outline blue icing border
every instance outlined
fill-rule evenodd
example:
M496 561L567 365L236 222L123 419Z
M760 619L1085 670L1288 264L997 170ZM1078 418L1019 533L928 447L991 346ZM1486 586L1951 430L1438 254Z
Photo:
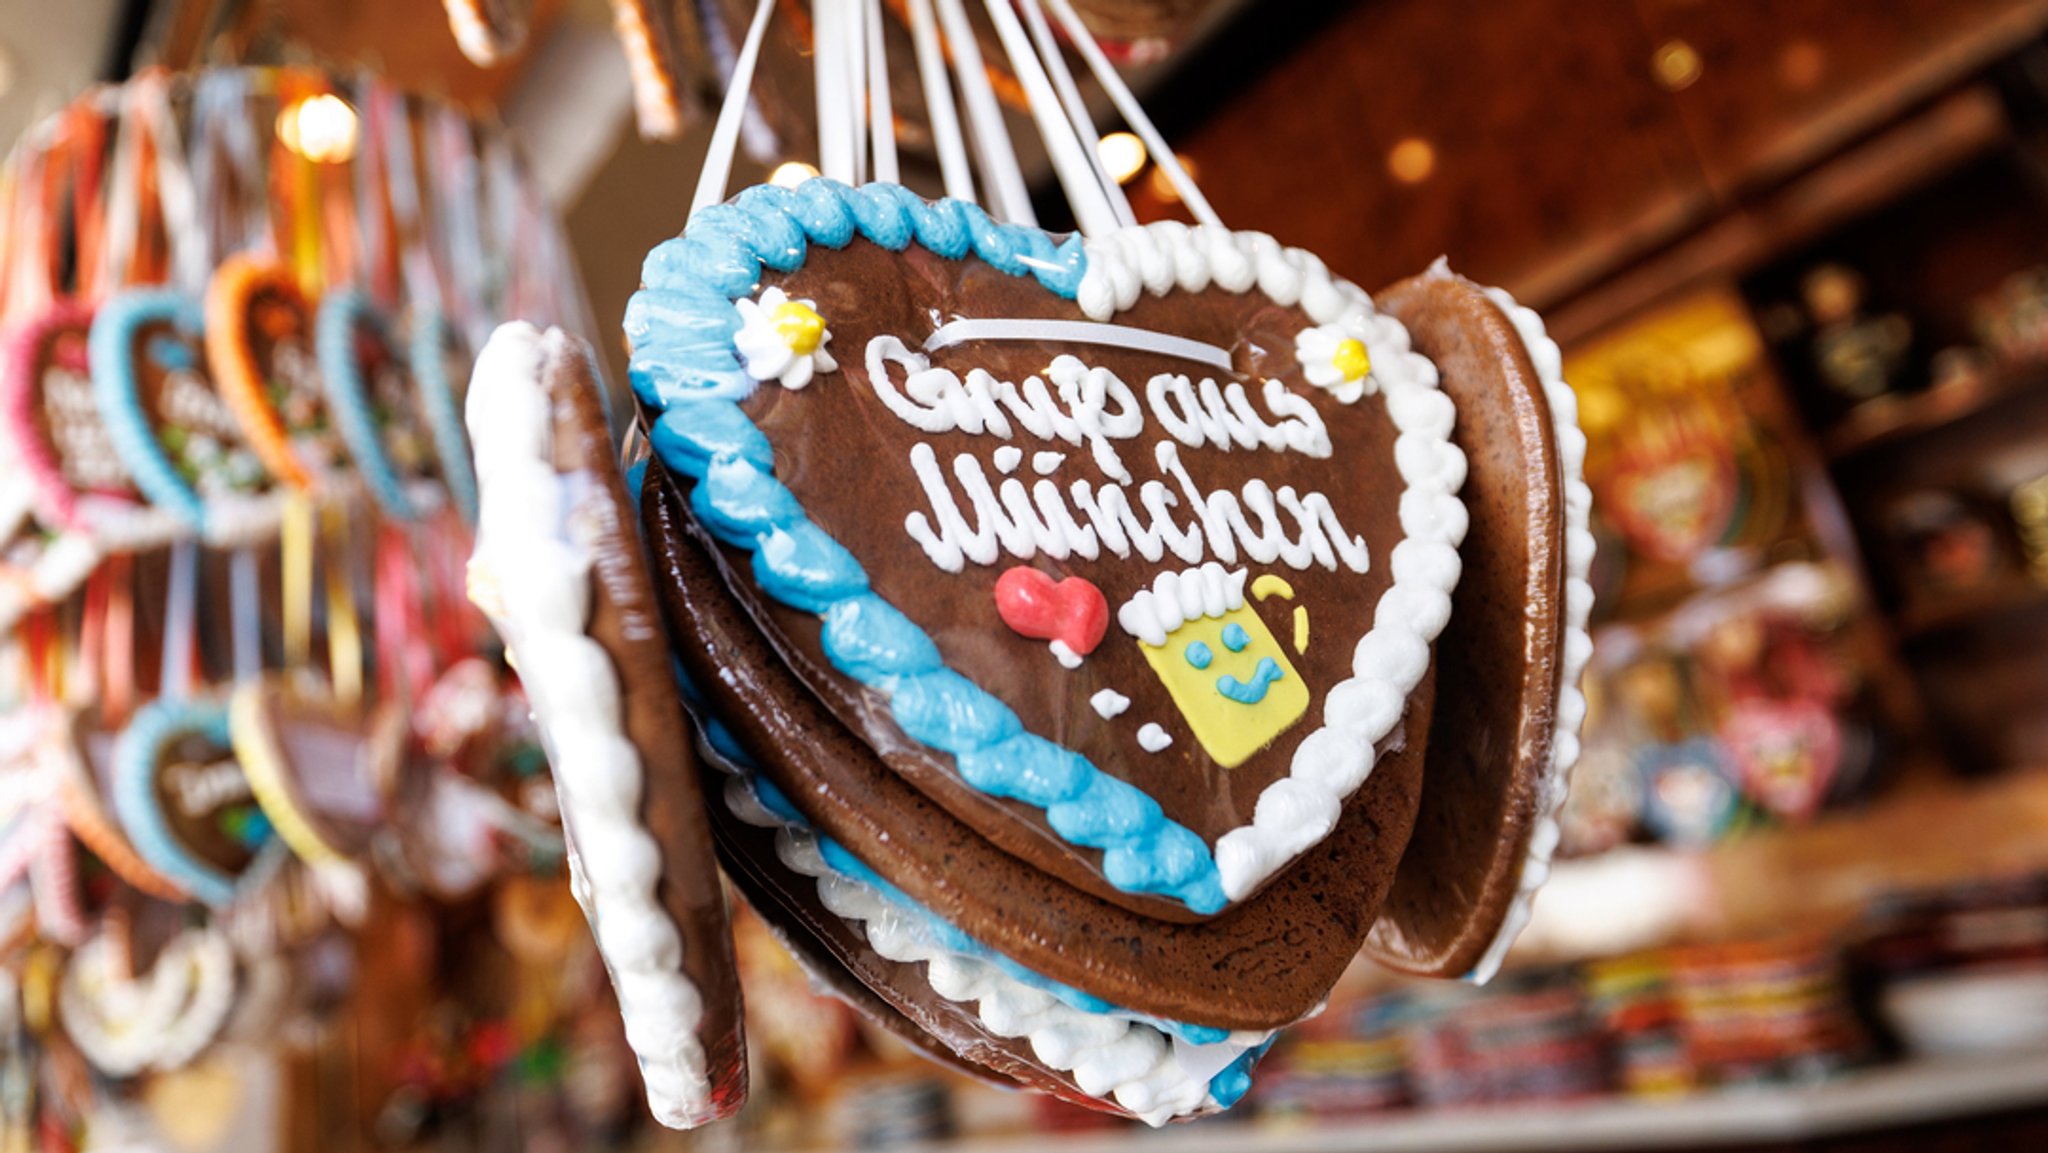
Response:
M1015 980L1053 996L1070 1007L1085 1013L1121 1016L1195 1045L1222 1043L1230 1037L1229 1030L1174 1021L1133 1012L1033 971L986 945L899 890L838 843L818 832L772 781L766 778L726 725L708 712L708 705L679 663L674 667L680 691L691 707L689 713L709 747L743 775L760 804L779 819L811 832L827 865L835 872L873 888L902 913L918 920L949 950L991 962ZM1211 1079L1209 1092L1224 1109L1233 1106L1251 1086L1251 1070L1277 1037L1273 1037L1248 1050Z
M928 635L869 589L867 574L855 558L808 518L795 496L773 476L773 452L766 438L737 405L757 388L736 359L733 338L741 324L733 300L753 295L765 268L786 273L802 266L811 244L841 248L857 234L896 252L914 243L951 260L971 253L1009 276L1030 276L1059 297L1073 299L1087 265L1079 237L1056 243L1042 230L994 222L980 207L952 200L928 202L896 184L855 187L815 178L793 189L759 185L693 215L683 237L661 243L645 258L642 289L628 303L624 326L632 351L628 377L637 396L660 412L648 439L665 466L695 479L691 508L706 529L733 547L750 550L756 579L774 600L825 617L824 648L835 669L889 698L894 721L914 738L955 756L962 777L977 789L1042 808L1055 832L1071 843L1103 852L1103 876L1120 891L1167 896L1203 915L1228 905L1209 846L1193 831L1167 819L1155 800L1062 746L1026 731L1003 702L944 665Z
M167 878L206 905L217 908L231 904L237 892L237 879L188 851L174 835L155 790L156 763L164 746L184 733L195 732L221 747L232 747L228 707L221 702L208 700L179 701L160 698L140 708L119 736L114 749L114 811L139 855Z
M379 506L391 517L408 522L417 519L419 514L396 471L374 421L367 383L354 349L357 323L370 327L389 346L388 336L366 293L359 288L343 288L329 293L320 303L315 324L316 357L325 386L328 410L363 480Z
M443 354L447 345L455 339L453 330L440 310L423 305L415 307L408 351L408 360L415 387L419 392L443 480L465 522L474 527L478 512L478 493L467 432Z
M142 410L133 354L134 335L144 325L161 320L196 339L204 333L204 309L197 297L172 288L137 288L112 295L96 312L88 335L88 363L97 409L115 449L140 491L156 506L167 508L195 531L205 528L205 508L199 493L181 476Z

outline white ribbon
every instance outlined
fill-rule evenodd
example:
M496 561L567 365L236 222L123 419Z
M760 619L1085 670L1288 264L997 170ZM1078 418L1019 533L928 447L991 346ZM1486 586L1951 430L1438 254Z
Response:
M1029 108L1081 231L1092 238L1115 230L1120 224L1088 155L1093 151L1093 137L1084 145L1056 94L1034 47L1019 21L1010 0L985 0L985 5L1017 77L1026 92Z
M1067 0L1045 0L1073 41L1093 74L1130 127L1139 135L1184 204L1201 224L1221 230L1223 224L1165 140Z
M706 207L724 200L738 138L748 105L750 90L762 42L775 0L759 0L744 42L733 68L725 97L708 147L690 209L692 215Z
M909 0L910 25L930 127L939 161L946 197L969 203L976 202L966 145L953 95L932 7L932 0Z
M965 103L976 152L980 159L989 211L1000 220L1034 227L1037 222L1012 142L982 58L972 25L960 0L938 0L938 13L953 60Z
M1032 38L1067 116L1079 138L1083 153L1121 226L1132 227L1138 222L1121 185L1107 172L1096 143L1098 131L1045 15L1039 0L1020 0L1020 6Z
M1075 320L978 318L957 320L943 325L926 340L923 347L926 353L975 341L1030 341L1100 345L1175 357L1206 364L1227 372L1233 368L1230 352L1218 346L1170 334L1123 325Z
M889 81L881 0L865 0L864 24L868 82L870 136L873 150L873 176L876 181L900 184L900 171L895 139L894 118Z

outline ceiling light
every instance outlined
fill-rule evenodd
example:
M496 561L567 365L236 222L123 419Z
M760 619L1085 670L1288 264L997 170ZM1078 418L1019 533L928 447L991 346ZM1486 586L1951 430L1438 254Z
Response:
M1395 180L1405 184L1418 184L1428 179L1433 173L1436 163L1436 153L1428 140L1412 137L1399 141L1389 152L1387 160L1388 170Z
M794 188L805 181L819 176L819 170L812 165L801 161L788 161L777 166L770 175L770 184L785 188Z
M1102 136L1098 143L1098 155L1109 176L1120 184L1126 183L1138 175L1146 165L1148 158L1146 147L1140 138L1130 132L1117 132Z
M343 163L354 156L358 142L359 122L356 112L346 101L332 94L319 94L286 105L279 113L276 124L277 137L289 150L312 161L324 163Z

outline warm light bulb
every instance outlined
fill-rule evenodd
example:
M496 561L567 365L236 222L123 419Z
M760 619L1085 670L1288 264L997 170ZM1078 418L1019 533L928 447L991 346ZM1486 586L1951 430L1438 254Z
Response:
M353 158L358 143L359 121L355 111L344 99L332 94L320 94L286 105L277 116L276 131L279 139L288 149L312 161L323 163L341 163Z
M1120 184L1126 183L1138 175L1146 165L1148 158L1146 146L1140 138L1130 132L1117 132L1102 136L1098 143L1098 155L1109 176Z
M1402 140L1395 145L1388 155L1387 164L1390 173L1398 181L1405 184L1418 184L1430 178L1436 166L1437 157L1433 146L1427 140L1411 137Z
M770 183L779 187L793 188L812 178L819 176L819 170L813 165L800 161L788 161L777 166L770 175Z

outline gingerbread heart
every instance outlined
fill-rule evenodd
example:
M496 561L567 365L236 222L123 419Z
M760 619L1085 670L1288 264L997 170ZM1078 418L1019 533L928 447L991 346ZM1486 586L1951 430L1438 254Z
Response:
M409 362L423 418L430 434L440 474L458 511L473 526L477 515L476 480L462 414L471 363L455 331L441 311L417 306L412 317Z
M42 734L39 756L54 780L66 821L79 840L124 881L140 891L167 901L183 901L186 895L140 856L108 804L115 782L115 747L119 735L101 726L90 710L51 710Z
M611 973L655 1116L670 1126L687 1127L728 1115L746 1099L744 1048L726 912L649 577L643 566L587 346L563 333L514 322L499 328L479 356L466 414L484 487L476 551L470 563L470 594L505 639L553 761L571 876Z
M1736 513L1740 481L1734 453L1726 433L1709 417L1680 402L1660 399L1635 414L1630 429L1616 439L1628 446L1606 478L1602 496L1612 518L1633 548L1661 562L1682 564L1723 539Z
M135 848L154 869L199 900L217 908L233 903L242 880L274 836L269 820L256 803L250 781L234 753L227 705L218 701L158 699L139 711L122 733L115 748L115 809Z
M136 485L120 449L103 419L95 392L88 349L95 313L81 304L66 301L16 330L9 338L0 390L0 403L15 459L32 482L37 516L48 529L91 537L103 550L129 551L163 544L184 531L179 519L169 511L152 508Z
M274 503L256 499L270 488L269 477L210 378L205 361L203 304L196 298L172 288L145 288L127 291L106 301L94 319L90 340L92 373L99 411L112 442L149 499L215 540L241 542L262 535L276 522Z
M758 770L730 731L714 718L701 721L700 757L707 766L707 793L726 799L713 813L728 871L753 905L800 957L828 956L821 978L886 1028L914 1022L913 1042L930 1049L933 1038L985 1076L993 1073L1087 1107L1118 1112L1156 1124L1218 1110L1236 1101L1273 1034L1204 1029L1129 1012L1032 972L975 940L896 890L806 820ZM685 695L701 715L707 703L686 684Z
M1092 244L992 222L972 205L925 202L897 186L810 182L795 191L763 187L697 215L684 236L653 251L628 318L633 378L661 464L686 487L696 524L718 541L723 583L806 687L903 777L991 840L1101 897L1159 917L1205 919L1246 898L1332 830L1430 666L1430 644L1448 620L1466 514L1456 495L1465 457L1448 439L1455 411L1401 327L1313 257L1258 235L1167 225L1129 229ZM1099 588L1117 626L1071 670L991 612L1002 573L1020 565Z
M401 520L419 519L434 499L435 457L407 361L398 355L384 321L376 314L367 295L356 288L330 292L320 305L317 321L318 359L331 415L366 486L385 514Z
M1590 655L1591 492L1582 478L1585 438L1576 423L1576 399L1562 377L1562 357L1537 316L1503 293L1458 277L1442 265L1380 293L1378 302L1407 325L1419 350L1430 356L1461 413L1454 440L1468 455L1469 475L1462 493L1474 525L1461 550L1463 575L1453 598L1453 617L1436 645L1439 703L1429 736L1423 803L1397 879L1366 952L1394 968L1435 976L1490 977L1524 924L1534 892L1547 875L1586 706L1578 685Z
M229 706L230 730L235 756L265 817L295 854L312 865L339 863L361 855L388 814L385 791L398 777L408 734L403 712L393 701L368 709L344 704L318 688L269 679L252 679L236 687Z
M1637 751L1637 767L1645 782L1643 823L1660 838L1677 845L1696 847L1716 842L1729 828L1740 811L1741 798L1724 750L1712 740L1698 738L1686 741L1651 745Z
M305 488L338 469L346 459L332 424L313 351L313 320L308 302L288 268L243 254L222 263L209 287L205 306L206 350L209 370L249 444L268 472L294 488Z
M1759 698L1737 701L1722 724L1719 735L1736 766L1744 792L1761 807L1782 818L1795 821L1809 818L1819 809L1835 779L1842 760L1842 724L1828 707L1811 699L1772 700Z

